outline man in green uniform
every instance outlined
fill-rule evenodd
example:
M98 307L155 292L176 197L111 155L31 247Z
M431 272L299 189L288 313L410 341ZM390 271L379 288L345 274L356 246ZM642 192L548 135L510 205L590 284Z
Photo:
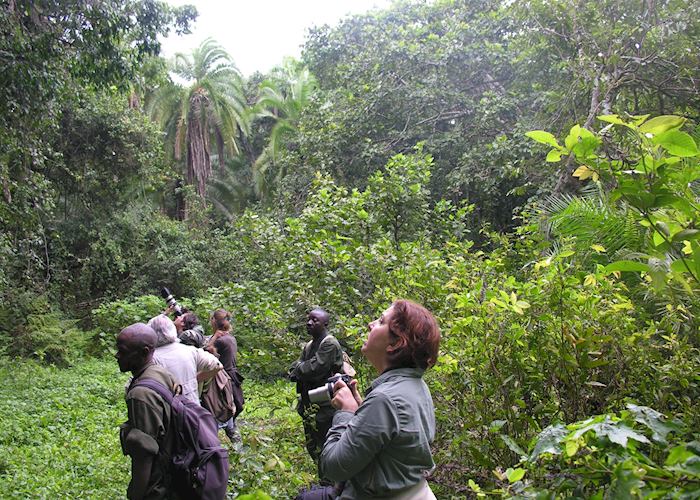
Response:
M308 315L306 326L307 332L312 336L312 340L306 344L299 359L292 364L289 371L289 378L297 383L297 392L299 396L297 410L303 420L307 451L317 464L328 431L331 427L335 410L329 402L318 404L312 404L309 400L308 391L324 384L330 376L341 371L343 360L341 347L336 338L328 334L327 330L329 319L328 313L321 309L313 309Z
M153 379L171 389L176 383L171 374L163 368L154 364L152 359L157 337L154 331L145 324L137 323L122 330L117 339L117 352L115 356L122 372L132 371L133 377L132 383L127 390L126 398L128 421L120 427L120 439L123 453L130 456L132 461L131 480L127 490L127 498L132 499L148 499L177 498L176 493L171 489L168 471L168 457L173 446L171 434L167 433L171 415L171 406L151 389L144 387L131 388L138 379Z

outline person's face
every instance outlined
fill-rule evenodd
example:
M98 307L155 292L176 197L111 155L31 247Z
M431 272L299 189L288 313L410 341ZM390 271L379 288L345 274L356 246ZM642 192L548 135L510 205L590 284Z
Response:
M310 335L314 336L322 332L325 328L325 318L322 312L318 311L312 311L308 314L306 326L307 331Z
M175 326L178 333L182 332L184 328L184 315L180 315L175 318L173 322L174 322Z
M124 372L137 370L144 364L145 358L145 354L133 345L127 336L120 335L117 339L117 351L115 355L121 372Z
M387 366L387 353L391 351L391 347L395 339L389 329L389 323L393 314L393 307L389 307L379 318L373 321L368 324L369 333L361 349L362 353L373 366L381 373Z

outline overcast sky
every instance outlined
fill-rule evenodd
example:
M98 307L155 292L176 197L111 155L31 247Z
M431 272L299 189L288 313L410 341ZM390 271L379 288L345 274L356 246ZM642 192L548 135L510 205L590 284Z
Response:
M227 50L243 75L248 76L256 71L266 72L274 66L280 64L285 56L300 57L300 45L304 42L308 28L325 24L336 25L338 21L350 14L364 13L375 8L385 8L392 4L390 0L167 0L172 5L192 4L196 6L199 14L191 34L179 37L173 34L162 42L162 54L169 58L177 52L188 52L208 37L213 37Z

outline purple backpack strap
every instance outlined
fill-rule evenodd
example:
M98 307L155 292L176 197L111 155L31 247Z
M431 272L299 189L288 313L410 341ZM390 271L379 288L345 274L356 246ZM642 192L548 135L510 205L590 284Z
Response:
M166 386L159 382L155 380L151 379L143 379L139 380L130 387L130 390L135 387L145 387L150 389L154 391L158 394L170 405L172 405L173 398L173 394Z

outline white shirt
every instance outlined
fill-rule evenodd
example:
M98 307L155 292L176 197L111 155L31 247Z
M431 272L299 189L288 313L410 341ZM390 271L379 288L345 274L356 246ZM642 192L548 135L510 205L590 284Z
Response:
M221 362L213 355L199 348L182 344L178 341L155 348L153 356L153 362L167 369L182 386L182 393L184 397L198 404L200 403L198 391L197 373L206 372L222 368Z

